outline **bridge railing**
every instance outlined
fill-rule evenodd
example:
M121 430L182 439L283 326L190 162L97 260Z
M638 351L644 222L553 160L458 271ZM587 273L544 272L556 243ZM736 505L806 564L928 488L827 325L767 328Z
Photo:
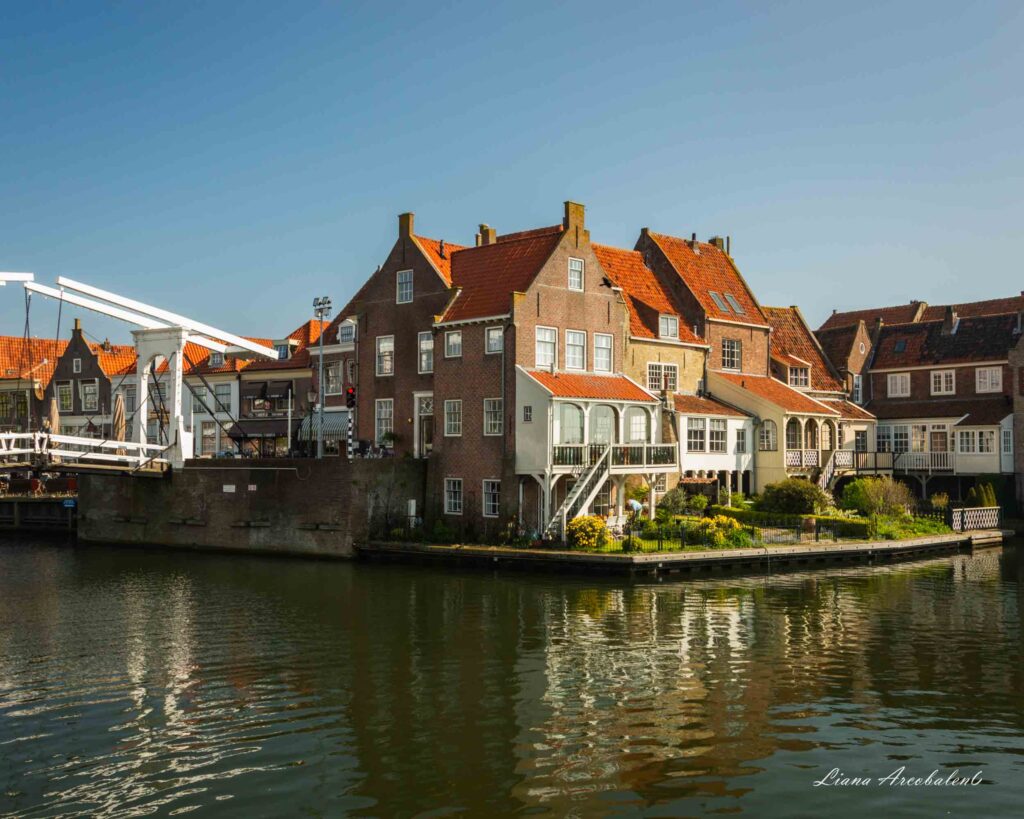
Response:
M23 433L0 433L0 457L32 455L44 457L52 461L58 459L64 463L78 461L95 461L139 467L151 464L165 464L169 461L163 456L169 447L165 445L124 441L117 441L77 436L39 432Z

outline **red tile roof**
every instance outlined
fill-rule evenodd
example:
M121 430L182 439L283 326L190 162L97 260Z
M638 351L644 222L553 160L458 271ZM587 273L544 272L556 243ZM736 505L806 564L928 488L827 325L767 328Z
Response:
M697 242L694 250L689 240L648 231L648 235L658 246L700 303L707 315L711 318L757 324L766 324L765 319L753 294L727 254L714 244ZM743 312L738 315L724 297L729 294L736 300ZM710 295L714 291L724 300L728 308L723 310Z
M67 346L67 340L31 338L26 342L25 337L11 336L0 336L0 380L27 379L39 380L44 385L49 383L58 360Z
M679 341L697 344L704 343L688 326L680 308L652 271L644 263L642 253L592 243L592 248L601 266L612 282L623 290L630 318L630 335L643 338L659 338L659 315L664 314L677 316L679 325Z
M960 317L1015 313L1024 309L1024 292L1019 296L965 303L953 305L954 310ZM945 317L946 305L928 305L921 318L922 321L941 320Z
M420 236L412 236L426 256L440 273L446 284L451 285L451 265L452 253L466 248L459 245L449 243L443 240L438 240Z
M90 350L97 358L97 362L101 369L108 378L114 376L135 372L137 355L135 347L130 345L109 345L109 349L104 349L103 344L89 343Z
M674 394L674 406L676 411L688 415L704 415L738 417L748 417L748 414L741 411L736 408L721 402L709 396L702 396Z
M943 322L937 321L883 327L875 347L871 369L889 369L910 366L920 366L965 363L1006 359L1011 348L1016 344L1018 337L1014 334L1017 318L1015 314L1002 314L960 318L955 334L943 335Z
M913 322L919 320L927 305L920 301L911 301L910 304L894 306L864 309L841 312L836 311L821 325L820 330L824 330L857 324L862 319L870 328L880 317L884 324L899 324Z
M496 241L501 242L512 241L524 238L530 238L561 233L563 229L562 223L556 225L527 230L498 235L496 237Z
M526 291L541 268L551 255L563 235L561 231L459 250L451 255L452 285L462 289L443 315L442 321L456 321L507 314L511 308L511 293Z
M654 403L658 400L634 382L624 376L618 375L601 376L597 375L523 370L555 397L627 401Z
M866 406L880 421L905 419L928 418L958 419L971 414L977 417L996 420L979 421L976 423L996 424L1013 411L1007 395L997 395L990 398L949 399L897 400L873 400Z
M819 347L816 340L804 321L799 309L795 307L762 307L762 311L772 328L771 343L772 356L791 366L810 366L810 390L845 393L845 388Z
M300 348L308 345L317 342L323 329L327 327L329 323L314 319L310 319L294 331L287 337L291 340L298 341ZM272 342L265 346L274 347Z
M837 411L773 378L761 376L716 372L714 377L721 377L748 391L765 399L788 412L805 414L838 415Z
M874 420L875 416L861 407L849 401L843 400L839 400L823 399L823 403L840 413L842 418L849 420Z
M857 337L861 321L845 326L828 329L819 329L815 335L826 356L835 368L841 371L847 368L850 355L853 349L853 345Z

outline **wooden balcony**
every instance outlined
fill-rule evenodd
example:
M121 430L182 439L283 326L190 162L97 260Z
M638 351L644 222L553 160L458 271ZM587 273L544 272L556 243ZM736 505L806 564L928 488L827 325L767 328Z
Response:
M678 469L677 456L677 446L673 444L640 444L612 444L611 449L610 471L617 474L673 471ZM592 465L607 448L608 444L571 444L569 445L556 445L553 449L552 466L565 470L585 469Z
M900 472L917 472L954 474L955 470L955 452L908 452L896 453L894 461L894 470Z

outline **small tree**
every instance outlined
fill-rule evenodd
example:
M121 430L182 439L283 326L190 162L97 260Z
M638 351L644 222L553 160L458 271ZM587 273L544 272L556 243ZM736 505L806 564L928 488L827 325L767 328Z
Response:
M831 506L831 498L816 484L807 480L796 478L790 478L779 482L766 486L759 501L758 510L782 514L812 514Z
M866 490L869 515L894 516L901 516L906 514L908 508L914 505L915 497L907 485L890 477L866 479Z

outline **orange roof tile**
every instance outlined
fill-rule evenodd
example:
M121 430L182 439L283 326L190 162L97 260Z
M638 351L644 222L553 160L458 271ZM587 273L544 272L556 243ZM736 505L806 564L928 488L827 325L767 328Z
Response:
M11 336L0 336L0 380L21 379L37 380L44 385L49 383L58 360L66 348L67 340L31 338L26 341L25 337Z
M444 314L442 321L456 321L507 314L511 307L511 293L525 291L564 235L559 232L522 238L459 250L452 254L451 265L452 285L462 289Z
M689 240L648 231L648 235L661 249L678 274L701 304L706 314L711 318L757 324L766 323L755 297L726 253L714 244L697 242L694 250ZM727 298L727 294L732 296L743 312L737 312ZM726 308L722 308L714 299L712 292L718 294Z
M564 230L562 223L556 225L503 234L496 236L496 241L501 242L512 241L524 238L531 238L540 236L558 234Z
M790 366L810 366L810 389L840 393L845 392L845 387L838 378L810 330L796 307L762 307L762 311L772 328L771 343L772 356Z
M459 245L449 243L443 240L437 240L420 236L412 236L416 242L433 265L437 268L445 282L450 285L452 280L451 267L452 253L466 248Z
M849 420L875 420L875 416L871 413L859 406L847 400L835 400L827 399L822 402L837 411L842 418Z
M1013 313L960 318L955 334L943 335L943 321L934 321L911 324L884 326L879 334L871 369L889 369L910 366L922 366L1000 360L1006 359L1010 350L1017 342L1016 328L1017 318Z
M614 284L623 290L630 318L630 335L643 338L659 338L659 315L666 314L676 316L679 322L679 341L700 344L704 342L687 326L681 310L655 275L644 263L642 254L634 250L626 250L592 243L592 248L601 266Z
M765 399L788 412L805 414L838 415L837 411L773 378L761 376L716 372L714 377L721 377L748 391Z
M748 414L736 408L721 402L709 396L674 394L674 406L676 411L688 415L705 415L739 417L748 417Z
M1014 313L1024 309L1024 292L1019 296L979 301L952 305L956 313L962 317L970 317L999 314ZM928 305L921 316L920 321L942 320L945 316L946 305Z
M625 376L617 375L603 376L599 375L523 370L555 397L627 401L654 403L657 399Z
M108 378L117 375L123 375L135 371L137 355L135 347L130 345L108 345L110 349L105 349L103 344L90 343L89 346L92 353L96 356L99 367Z
M816 330L815 335L827 358L837 370L847 369L854 342L856 340L861 322L859 321L851 325Z

